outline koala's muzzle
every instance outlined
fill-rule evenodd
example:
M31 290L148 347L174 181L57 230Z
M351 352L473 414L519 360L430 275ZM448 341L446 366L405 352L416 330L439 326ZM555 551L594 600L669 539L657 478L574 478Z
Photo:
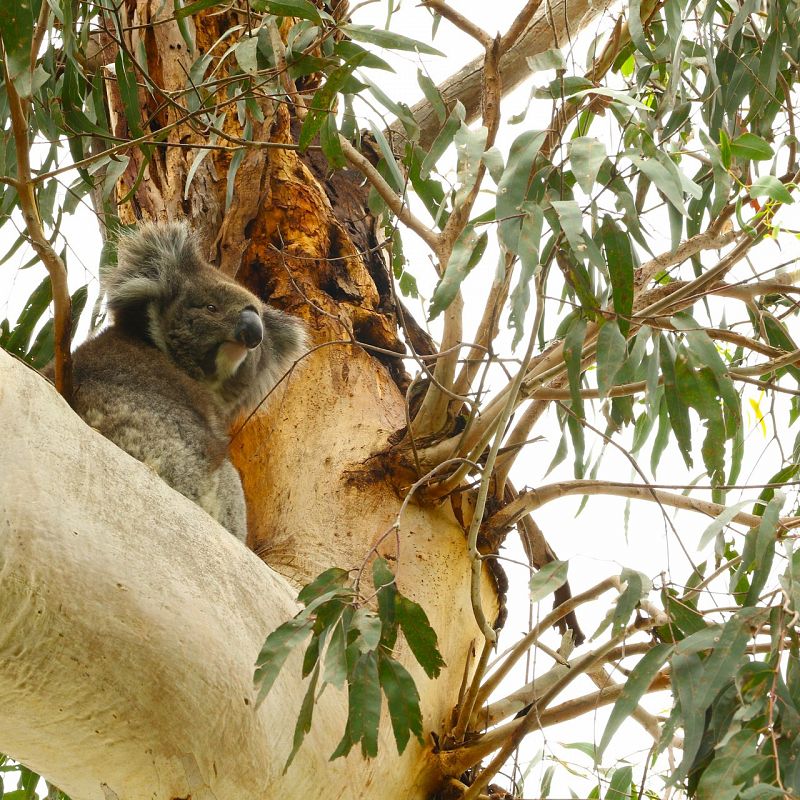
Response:
M235 340L245 345L249 349L253 349L262 343L264 333L263 324L259 315L255 310L249 308L242 311L239 315L234 332Z

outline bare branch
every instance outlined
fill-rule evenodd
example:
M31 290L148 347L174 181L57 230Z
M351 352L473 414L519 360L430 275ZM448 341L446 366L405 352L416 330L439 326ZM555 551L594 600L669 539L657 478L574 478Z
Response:
M497 531L511 526L524 515L555 499L575 495L602 495L644 500L679 509L693 511L715 517L722 513L725 509L724 505L640 485L594 480L572 480L550 484L543 487L522 492L516 500L509 504L486 522L487 535L496 535ZM738 512L731 521L752 527L759 525L762 517L744 512ZM790 529L800 525L800 517L786 517L779 522L784 529Z
M580 717L601 707L616 702L624 688L624 684L612 683L603 687L599 691L577 697L553 707L539 710L534 706L526 714L535 716L538 727L543 728ZM472 766L502 746L519 727L519 721L515 719L510 723L492 730L482 736L467 743L461 748L443 753L442 757L449 770L462 771ZM670 680L668 674L660 673L649 686L648 693L670 688ZM642 711L642 720L646 720L651 729L653 724L658 725L657 719L644 710L636 709ZM527 705L535 705L536 699L534 695L519 711ZM558 680L568 673L569 668L558 674ZM555 684L557 678L553 677L549 682ZM591 678L594 671L588 671ZM638 719L635 711L633 717Z
M20 97L10 76L4 47L0 40L0 59L2 63L16 153L17 173L15 184L23 217L31 245L47 269L51 282L54 311L54 374L56 389L70 403L72 395L71 327L72 307L68 286L66 266L45 235L39 212L31 173L28 131L28 119L29 103ZM41 41L38 29L33 43L37 50ZM40 24L43 28L45 19L40 14ZM35 55L31 52L31 63L35 63Z
M486 49L490 46L494 38L470 20L448 5L442 0L423 0L422 5L431 9L450 22L456 27L476 40Z
M416 233L431 249L438 257L440 249L440 235L426 226L412 214L405 203L388 184L373 165L344 137L339 134L339 139L343 153L349 162L364 175L399 220Z
M463 800L477 800L482 789L486 787L493 776L500 770L507 759L518 745L534 728L539 726L539 718L535 707L528 714L506 727L504 741L493 759L480 773L464 796ZM632 634L650 627L652 623L648 622L643 625L639 624L629 627L619 635L614 637L597 649L586 654L572 663L572 668L547 691L543 694L537 705L545 706L580 675L592 669L598 664L603 663L608 653Z
M486 148L493 146L499 126L501 87L499 72L499 42L491 39L485 51L482 90L482 122L487 131ZM452 254L455 243L466 227L470 214L481 188L487 165L482 159L476 170L474 182L463 200L456 204L440 236L441 245L438 254L442 268L442 274ZM440 432L447 421L447 414L451 399L432 383L428 389L415 423L418 434L428 435ZM463 301L460 291L446 311L442 348L446 349L458 343L462 339L463 319ZM458 352L454 351L437 362L434 374L437 383L453 391Z
M620 582L616 575L605 579L588 590L571 598L557 607L547 615L511 649L503 661L482 686L478 696L476 706L480 707L485 704L488 698L516 663L522 658L538 639L543 631L555 624L581 605L591 601L612 588L619 590Z

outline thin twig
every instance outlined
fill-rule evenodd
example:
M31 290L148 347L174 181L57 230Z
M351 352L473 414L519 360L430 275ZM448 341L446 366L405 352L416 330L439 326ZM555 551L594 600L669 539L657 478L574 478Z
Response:
M431 9L450 22L456 27L479 42L484 49L492 45L493 37L466 17L445 3L444 0L422 0L421 5Z
M411 213L407 205L384 179L368 159L353 146L348 139L339 134L339 139L344 155L351 164L361 172L399 220L418 235L431 249L438 256L440 252L441 243L439 234L426 226Z
M612 576L605 579L581 594L576 595L561 604L548 614L527 634L511 649L505 659L485 682L478 695L477 706L482 706L515 664L520 660L541 636L542 632L558 622L581 605L591 601L611 589L619 590L620 581L618 576Z

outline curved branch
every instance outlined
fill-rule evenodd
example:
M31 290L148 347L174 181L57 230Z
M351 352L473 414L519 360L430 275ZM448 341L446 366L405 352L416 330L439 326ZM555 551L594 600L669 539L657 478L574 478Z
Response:
M28 119L29 103L19 96L9 73L4 47L0 41L0 59L7 95L16 154L17 176L14 183L31 245L50 275L54 312L54 377L57 390L70 403L72 398L71 323L72 311L65 264L46 237L38 209L30 163ZM45 26L47 4L43 4L33 43L37 48ZM35 55L31 53L31 62L35 64Z
M573 495L603 495L645 500L678 509L694 511L714 518L726 510L724 505L640 485L586 479L557 482L537 489L530 489L519 494L518 498L510 503L486 522L486 535L496 535L500 531L515 524L522 516L553 500ZM731 521L753 527L760 525L761 517L744 512L738 512ZM786 517L779 522L784 529L790 529L800 525L800 517Z

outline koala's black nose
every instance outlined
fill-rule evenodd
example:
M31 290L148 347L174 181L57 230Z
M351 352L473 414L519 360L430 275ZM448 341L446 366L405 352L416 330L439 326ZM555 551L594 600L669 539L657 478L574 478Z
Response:
M236 340L244 344L250 349L257 347L262 342L263 336L263 324L258 313L254 310L247 308L240 313L234 332L234 336Z

